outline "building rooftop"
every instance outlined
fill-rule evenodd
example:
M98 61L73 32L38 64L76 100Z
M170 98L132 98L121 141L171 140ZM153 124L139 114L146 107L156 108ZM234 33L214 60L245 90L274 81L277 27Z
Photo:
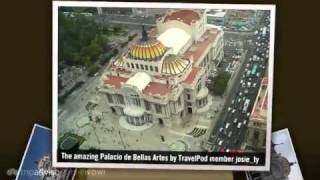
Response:
M190 58L192 57L193 59L193 64L198 61L208 47L209 46L214 42L217 36L220 32L219 30L215 28L210 28L212 29L208 29L197 42L192 45L184 54L185 57Z
M122 84L126 82L128 78L126 78L118 76L108 76L110 75L106 76L108 78L104 80L104 84L107 84L112 86L116 89L120 89L122 85Z
M129 80L125 82L127 83L125 84L133 86L137 88L141 91L149 84L152 80L149 74L148 74L144 72L137 72L136 74L128 79Z
M171 86L170 88L168 84L157 83L155 82L150 82L145 88L143 91L144 94L151 95L160 95L162 96L167 95L171 93L173 88Z
M191 10L177 10L179 11L175 11L168 15L164 17L164 22L167 22L173 20L181 21L185 23L186 24L190 25L194 22L200 19L198 12Z
M159 35L159 37L157 38L164 46L169 47L173 49L173 54L178 54L180 51L191 38L192 37L183 30L178 28L170 28L166 30L166 31Z
M192 84L195 79L196 76L200 70L201 69L197 67L193 67L191 71L187 77L183 82L184 83L188 84Z
M263 78L261 82L261 85L255 102L252 113L251 114L251 118L256 118L265 120L264 119L264 117L266 117L268 101L268 92L267 90L268 80L267 78Z

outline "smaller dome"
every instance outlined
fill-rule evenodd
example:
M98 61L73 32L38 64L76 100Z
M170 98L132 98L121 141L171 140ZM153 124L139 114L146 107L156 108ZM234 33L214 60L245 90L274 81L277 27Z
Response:
M168 55L164 60L162 64L162 67L161 72L165 74L174 75L182 73L188 66L190 63L191 62L187 59L184 59L184 58L173 55Z

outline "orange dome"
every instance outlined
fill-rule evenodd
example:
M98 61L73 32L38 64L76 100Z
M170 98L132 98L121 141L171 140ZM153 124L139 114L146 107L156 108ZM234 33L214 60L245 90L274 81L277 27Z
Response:
M162 57L166 50L166 48L160 41L156 40L150 40L146 41L140 42L132 46L129 50L129 57L140 60L157 60Z

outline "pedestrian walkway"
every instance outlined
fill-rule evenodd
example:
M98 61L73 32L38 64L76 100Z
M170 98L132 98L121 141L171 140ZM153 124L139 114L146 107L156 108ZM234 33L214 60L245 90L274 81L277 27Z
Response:
M147 129L151 127L152 127L153 124L152 123L148 123L148 122L141 126L135 126L128 123L125 116L121 116L119 119L119 122L120 126L128 130L137 131L142 131Z

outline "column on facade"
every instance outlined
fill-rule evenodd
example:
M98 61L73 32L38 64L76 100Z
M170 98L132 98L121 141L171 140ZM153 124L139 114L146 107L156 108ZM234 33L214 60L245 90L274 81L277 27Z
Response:
M127 122L132 125L136 126L140 126L144 125L147 121L147 119L145 115L144 115L140 117L128 116L126 118Z

